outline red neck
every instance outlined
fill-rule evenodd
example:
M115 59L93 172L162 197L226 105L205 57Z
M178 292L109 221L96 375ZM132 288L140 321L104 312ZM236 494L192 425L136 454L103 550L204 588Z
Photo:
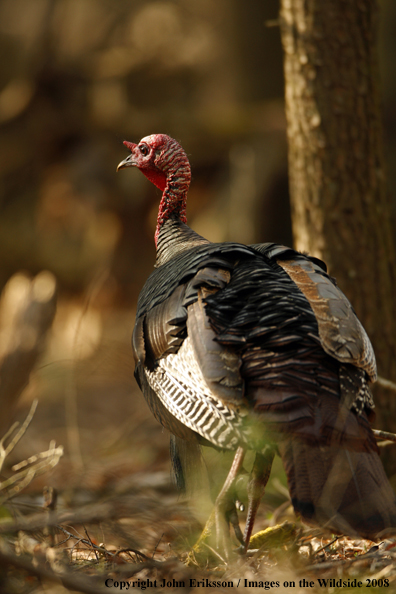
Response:
M189 178L187 183L182 184L173 183L167 178L159 208L157 220L157 225L155 233L155 244L157 248L159 235L163 224L170 218L178 218L182 223L187 223L186 210L187 191L189 183Z
M150 173L151 179L145 172L145 175L163 191L163 193L159 209L155 234L155 243L157 248L159 235L163 224L170 218L174 218L179 219L182 223L187 223L186 212L186 206L187 194L191 178L191 171L189 162L186 154L177 142L169 138L167 146L161 151L156 162L156 168Z
M132 156L128 165L137 166L143 174L163 192L159 208L155 238L156 248L162 227L170 217L186 224L186 206L187 194L191 178L191 171L189 161L185 152L178 142L167 135L161 134L154 134L141 139L141 146L125 141L124 144L131 150ZM150 157L145 159L149 153L143 151L144 144L150 152Z

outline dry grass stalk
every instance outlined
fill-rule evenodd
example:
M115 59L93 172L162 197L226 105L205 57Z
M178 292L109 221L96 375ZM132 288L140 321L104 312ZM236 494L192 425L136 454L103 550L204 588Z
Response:
M48 450L32 456L12 467L13 475L0 483L0 504L13 497L29 485L34 478L46 472L57 465L63 453L63 446L56 447L55 442L51 442ZM37 399L32 404L32 405L27 417L19 429L19 423L14 423L12 427L6 433L0 441L0 472L7 457L12 451L24 435L33 418L37 405ZM11 438L11 440L7 446L5 446L6 441Z

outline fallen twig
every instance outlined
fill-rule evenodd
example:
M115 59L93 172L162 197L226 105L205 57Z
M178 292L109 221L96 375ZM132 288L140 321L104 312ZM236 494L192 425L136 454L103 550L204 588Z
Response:
M102 586L104 580L102 576L100 582L96 577L90 578L72 573L73 572L57 573L42 564L35 565L22 555L18 556L5 549L5 547L0 545L0 564L13 566L23 570L32 575L62 584L69 589L87 594L103 594L108 593L108 588Z
M341 537L337 536L332 541L321 547L314 552L313 556L315 556L319 553L323 551L335 543Z
M143 559L150 561L150 558L143 553L138 550L132 548L122 549L115 551L108 551L104 546L96 545L92 541L87 534L88 540L73 534L62 526L55 526L61 531L69 537L65 540L69 540L71 538L78 540L76 544L81 543L86 545L90 547L96 552L96 551L110 557L114 557L118 556L122 552L132 552Z

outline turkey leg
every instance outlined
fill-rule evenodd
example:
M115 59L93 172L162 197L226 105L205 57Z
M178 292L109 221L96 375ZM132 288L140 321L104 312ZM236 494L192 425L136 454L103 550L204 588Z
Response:
M244 534L244 552L247 551L254 524L255 519L258 508L269 478L275 453L273 448L268 447L264 454L256 453L256 455L247 489L248 493L248 506L246 524Z
M237 450L235 455L229 472L222 488L216 499L215 506L215 520L217 543L217 547L223 549L229 555L229 524L231 523L234 529L236 537L243 544L243 537L240 528L233 495L233 491L235 483L241 469L245 455L245 449L240 446Z
M213 527L215 527L215 543L218 553L224 553L227 558L231 557L230 544L229 525L231 524L239 541L244 544L243 536L239 524L235 503L234 491L235 483L242 466L245 454L245 448L239 447L236 452L229 472L221 490L216 499L214 508L210 515L198 540L193 547L186 560L186 565L194 565L206 562L208 548L215 552L207 542L213 536Z

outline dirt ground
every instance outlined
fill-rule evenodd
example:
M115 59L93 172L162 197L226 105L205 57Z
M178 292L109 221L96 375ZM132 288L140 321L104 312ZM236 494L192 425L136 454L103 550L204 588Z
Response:
M396 575L394 564L394 538L375 543L361 539L338 538L321 530L304 526L297 521L291 508L284 473L279 459L275 462L271 478L262 502L255 527L259 534L248 556L233 555L231 560L224 559L207 546L203 551L193 547L211 510L213 496L220 487L231 462L231 457L206 448L204 453L209 479L202 479L202 488L189 502L177 493L171 479L168 435L152 416L133 377L134 364L130 344L130 336L134 320L133 309L95 308L89 303L63 299L59 303L47 346L19 400L16 416L23 423L35 398L39 403L32 421L20 441L5 459L3 478L13 476L13 465L47 450L53 440L65 450L57 465L30 481L0 507L0 592L44 593L120 591L133 588L153 592L203 592L239 590L254 592L264 589L295 593L353 591L360 579L366 587L370 579L375 591L390 591ZM241 476L237 492L238 499L246 504L246 475ZM48 489L57 493L57 499L45 496ZM337 590L336 578L346 583ZM238 513L243 527L245 511Z

